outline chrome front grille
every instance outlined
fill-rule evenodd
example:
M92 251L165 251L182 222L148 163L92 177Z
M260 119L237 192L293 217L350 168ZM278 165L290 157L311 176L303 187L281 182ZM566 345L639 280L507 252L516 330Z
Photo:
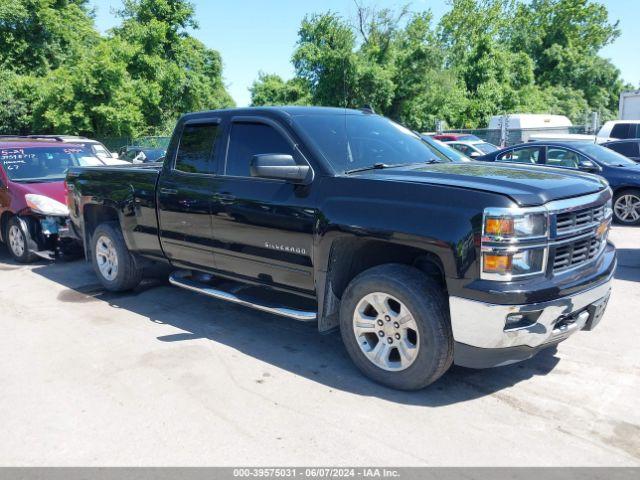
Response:
M606 240L590 237L561 245L556 248L553 263L553 272L556 273L575 268L592 260L599 254Z
M603 229L603 222L609 222L611 214L605 203L601 203L584 208L577 208L573 210L561 209L551 213L552 236L551 241L550 263L553 274L562 273L584 265L596 259L604 249L607 239L608 225Z
M598 226L604 218L605 214L605 204L575 211L560 213L556 215L556 232L557 236L561 236L583 230L593 226Z

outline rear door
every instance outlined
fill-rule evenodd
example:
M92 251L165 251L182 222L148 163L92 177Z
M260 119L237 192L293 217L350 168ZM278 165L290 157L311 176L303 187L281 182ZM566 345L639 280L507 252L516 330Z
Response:
M228 275L250 279L261 283L309 292L313 291L312 258L313 229L316 218L314 203L313 186L296 185L285 181L252 177L250 173L250 162L255 154L291 154L297 162L303 164L306 160L297 148L293 139L279 124L269 118L251 117L233 117L229 123L225 161L219 166L224 188L213 197L212 210L213 237L216 247L216 268Z
M158 182L157 191L159 225L161 242L165 255L176 266L187 268L214 269L212 240L211 213L211 200L219 185L215 178L216 162L219 157L219 119L213 118L188 122L183 125L177 145L170 151L173 158L168 157Z

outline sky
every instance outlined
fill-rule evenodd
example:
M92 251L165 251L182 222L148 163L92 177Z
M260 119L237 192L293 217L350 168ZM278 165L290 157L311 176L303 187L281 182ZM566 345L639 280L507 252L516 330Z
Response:
M337 12L350 19L354 18L356 9L353 0L239 0L231 1L211 0L192 0L196 7L196 17L200 28L191 33L206 45L219 51L224 63L223 77L229 91L238 106L247 106L250 102L249 88L260 72L277 74L286 79L293 77L293 68L290 61L297 38L297 31L305 14L323 12L330 10ZM601 55L612 60L621 71L623 79L637 87L640 83L640 62L637 54L639 50L637 29L640 16L640 0L599 0L608 7L611 21L620 21L621 36L612 44L604 48ZM412 2L387 0L374 0L362 3L382 8L398 8L408 2L414 11L429 9L433 12L436 22L448 9L447 0L416 0ZM103 32L119 23L113 11L121 6L121 0L90 0L96 11L96 27Z

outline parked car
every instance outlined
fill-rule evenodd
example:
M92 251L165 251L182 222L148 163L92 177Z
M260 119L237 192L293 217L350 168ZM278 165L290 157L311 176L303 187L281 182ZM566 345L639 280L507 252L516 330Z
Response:
M618 140L640 138L640 120L616 120L612 121L609 121L604 124L599 131L596 138L596 143L603 143Z
M151 163L159 161L166 155L166 149L147 147L129 146L122 149L121 157L129 162L138 164L143 163Z
M479 163L438 162L421 137L384 117L358 110L309 107L274 107L233 109L189 114L179 119L163 165L114 168L70 168L67 179L72 223L103 286L112 292L132 289L141 282L146 262L167 262L176 270L169 278L174 286L298 320L317 322L320 332L339 328L348 353L358 368L372 379L394 388L417 389L432 383L454 363L475 368L504 365L528 358L581 330L590 330L598 323L606 307L616 262L614 247L607 240L611 216L611 192L603 178L578 172Z
M640 162L640 138L635 138L637 139L622 140L607 142L601 145L612 150L636 162Z
M17 262L28 263L39 257L51 259L60 254L71 253L78 248L75 236L69 235L68 218L64 180L67 169L73 166L105 166L104 162L95 156L86 146L47 141L40 141L33 139L0 139L0 239L7 245L9 253Z
M118 160L118 154L110 152L104 144L96 140L87 138L87 137L67 135L30 135L27 137L34 139L42 139L67 143L71 143L75 145L81 145L85 146L90 150L92 154L101 159L106 165L119 165L128 163Z
M477 160L504 163L514 163L559 168L576 171L580 170L604 177L612 188L614 197L613 204L614 219L619 223L629 225L640 225L640 165L613 151L600 145L590 143L568 142L533 142L509 147L479 158Z
M472 160L460 152L450 147L445 143L435 139L431 136L423 134L419 135L425 143L435 152L438 158L444 161L459 162L468 162Z
M480 140L478 141L450 141L444 142L449 146L459 151L468 157L473 159L498 150L498 147L490 143Z

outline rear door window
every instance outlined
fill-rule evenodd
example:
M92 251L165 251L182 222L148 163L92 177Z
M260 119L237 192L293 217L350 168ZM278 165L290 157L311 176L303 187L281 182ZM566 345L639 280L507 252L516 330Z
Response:
M635 134L635 125L627 123L620 123L613 126L610 137L621 139L632 138ZM634 131L632 136L631 132L632 127Z
M185 124L176 156L175 169L185 173L210 174L214 172L213 155L216 138L218 131L218 127L217 123L207 123L203 124Z
M509 151L501 154L495 160L499 162L504 162L524 164L535 164L539 161L541 147L526 147L528 148L523 148Z
M250 177L250 166L253 156L261 154L283 154L294 155L293 148L289 142L283 135L270 125L258 123L235 122L232 126L230 137L226 166L226 175L244 177Z
M622 142L618 143L608 144L607 147L616 152L629 157L637 157L639 153L639 144L636 142Z

